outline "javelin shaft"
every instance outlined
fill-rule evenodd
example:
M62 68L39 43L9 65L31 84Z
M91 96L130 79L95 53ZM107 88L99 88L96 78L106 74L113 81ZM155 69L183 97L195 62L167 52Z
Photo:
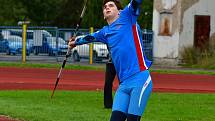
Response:
M67 61L67 59L70 55L71 50L72 49L68 48L65 58L59 72L56 80L55 86L52 92L51 97L51 99L54 95L54 93L57 87L58 83L60 79L61 74L63 70L63 68L64 68ZM87 6L87 1L89 0L85 0L84 2L84 6L81 13L79 20L79 21L76 26L75 31L73 35L74 36L76 36L78 32L80 25L82 21L82 19L85 13Z
M88 0L85 0L84 6L82 12L80 16L79 21L76 26L75 32L74 32L73 36L76 36L79 29L79 27L82 21L84 15L87 7L86 6Z
M58 83L60 79L61 74L64 67L65 66L67 57L66 56L65 60L64 60L59 72L56 80L55 86L52 92L51 97L52 98L57 87Z
M79 20L76 26L75 30L73 34L73 36L74 38L77 34L79 30L79 28L80 26L84 15L87 7L87 4L88 0L85 0L84 2L84 6L81 13ZM69 57L71 50L69 47L66 54L66 59Z

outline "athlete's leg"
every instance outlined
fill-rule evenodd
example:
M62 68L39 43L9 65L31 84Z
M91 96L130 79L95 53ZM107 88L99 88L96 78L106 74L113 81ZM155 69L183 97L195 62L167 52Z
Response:
M128 114L127 117L127 121L140 121L141 117L141 116L130 114Z
M126 114L120 111L113 111L111 117L110 121L125 121L126 119Z
M105 78L104 93L104 107L107 108L112 108L113 101L112 92L113 83L116 73L115 68L113 64L114 63L106 63L106 67Z
M111 117L111 121L125 121L128 109L129 100L130 98L129 94L129 90L125 87L121 85L120 85L115 94L114 100L113 104L112 111L113 112ZM120 120L114 117L121 117Z
M134 87L132 90L130 100L128 111L128 114L139 115L137 116L142 116L144 111L150 95L152 91L152 84L151 77L149 76L146 82L141 85L143 86Z

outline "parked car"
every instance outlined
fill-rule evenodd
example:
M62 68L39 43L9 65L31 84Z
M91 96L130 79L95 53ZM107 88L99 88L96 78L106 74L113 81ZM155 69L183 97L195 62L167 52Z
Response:
M68 48L67 43L63 39L59 37L57 41L57 38L55 37L47 37L46 36L45 41L44 40L42 46L38 46L36 47L35 45L34 50L34 54L36 55L40 53L48 53L50 56L60 54L66 54Z
M43 53L51 55L53 55L53 53L52 48L48 47L51 45L47 43L47 37L52 37L52 34L45 30L27 30L27 39L29 42L29 43L32 47L32 52L36 55L40 54L38 53ZM7 30L3 30L2 33L5 37L7 40L9 36L17 36L22 37L22 29L5 29Z
M8 46L8 42L7 41L1 33L0 34L0 52L6 52L7 46Z
M97 43L93 43L93 61L100 61L104 59L108 59L109 54L108 51L107 47L106 45L102 43L96 42ZM88 58L90 57L89 53L90 47L89 45L91 44L84 44L79 46L78 46L74 48L73 48L72 52L72 56L74 61L80 61L81 58Z
M57 55L61 54L65 55L68 49L68 47L67 43L63 39L59 37L57 41L57 38L55 37L47 37L46 40L47 38L47 42L49 46L49 51L50 55L54 55L59 54Z
M12 55L21 54L22 52L22 38L18 36L8 36L7 39L1 39L0 44L1 49L0 50L2 52L6 52L7 55L14 54ZM26 46L26 55L30 55L32 47L32 46L28 40L27 39Z

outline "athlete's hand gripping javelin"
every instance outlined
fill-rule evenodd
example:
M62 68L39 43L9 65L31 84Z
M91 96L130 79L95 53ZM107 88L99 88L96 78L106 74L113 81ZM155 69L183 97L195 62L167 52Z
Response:
M79 36L73 36L73 37L69 39L68 47L69 49L73 49L73 48L77 46L75 45L79 45L80 41L81 42L89 43L85 40L83 39L87 36L85 35L81 35Z
M77 46L75 44L76 38L74 35L73 37L69 39L68 48L70 49L72 49Z

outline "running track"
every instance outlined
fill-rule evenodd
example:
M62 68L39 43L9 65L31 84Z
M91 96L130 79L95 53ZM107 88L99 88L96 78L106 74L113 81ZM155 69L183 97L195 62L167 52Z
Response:
M59 69L44 69L22 68L12 68L0 67L0 90L52 90L54 86ZM153 82L153 91L158 92L172 92L191 93L189 92L196 93L215 93L215 76L205 75L200 75L178 74L167 74L151 73L152 78ZM104 78L104 71L99 71L67 70L63 70L59 84L56 90L103 90ZM114 82L114 89L118 88L117 87L117 81Z

